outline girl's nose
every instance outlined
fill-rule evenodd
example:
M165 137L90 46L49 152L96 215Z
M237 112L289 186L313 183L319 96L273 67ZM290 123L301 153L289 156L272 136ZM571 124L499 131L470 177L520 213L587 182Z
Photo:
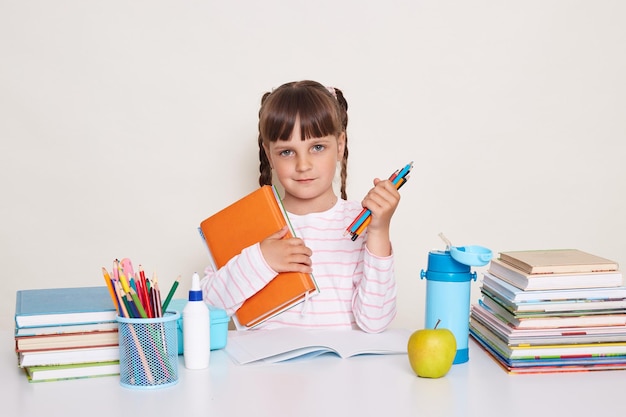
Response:
M299 155L297 159L296 165L296 169L299 171L304 171L310 169L311 165L309 158L305 155Z

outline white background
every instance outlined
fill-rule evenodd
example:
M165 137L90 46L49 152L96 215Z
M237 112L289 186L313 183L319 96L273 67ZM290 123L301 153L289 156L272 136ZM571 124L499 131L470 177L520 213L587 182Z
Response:
M442 231L456 245L482 244L495 251L573 247L626 263L626 164L626 3L618 0L440 1L283 0L241 1L0 0L0 329L12 330L16 289L102 285L101 266L111 267L113 258L128 257L158 277L166 289L179 274L184 278L176 296L185 297L191 274L207 265L207 253L196 231L200 221L257 187L257 116L261 94L290 80L313 79L342 89L349 103L349 199L361 200L375 176L384 177L414 159L415 167L391 226L399 289L397 327L423 327L425 281L419 279L429 251L445 247L437 235ZM474 283L472 298L478 298L478 283Z

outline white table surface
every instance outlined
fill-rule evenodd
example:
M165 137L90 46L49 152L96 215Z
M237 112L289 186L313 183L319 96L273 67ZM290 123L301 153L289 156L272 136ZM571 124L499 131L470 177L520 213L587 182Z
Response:
M422 379L414 375L405 355L379 356L366 356L343 359L330 355L297 362L257 365L237 365L222 351L212 351L210 369L198 371L186 370L180 357L178 385L152 390L133 390L119 386L119 376L49 382L29 383L23 371L17 367L12 333L0 332L2 342L1 365L1 414L8 417L99 416L115 417L182 416L353 416L357 417L372 416L525 416L623 416L626 412L626 371L610 371L541 375L509 375L474 342L470 340L470 361L456 366L442 379Z

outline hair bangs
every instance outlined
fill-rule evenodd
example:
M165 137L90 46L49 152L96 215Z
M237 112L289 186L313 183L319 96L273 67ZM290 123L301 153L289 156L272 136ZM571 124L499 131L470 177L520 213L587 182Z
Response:
M341 121L336 100L323 89L300 88L294 87L281 90L277 90L270 95L261 112L259 124L260 133L265 141L287 140L291 139L297 120L300 125L300 135L303 140L333 135L338 136L341 132Z

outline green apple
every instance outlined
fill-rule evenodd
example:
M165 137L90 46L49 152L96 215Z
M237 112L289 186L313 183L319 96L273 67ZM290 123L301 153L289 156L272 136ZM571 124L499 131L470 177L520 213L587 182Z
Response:
M449 329L441 328L437 328L439 320L433 329L423 329L415 331L409 338L407 348L409 361L413 370L419 377L430 378L440 378L447 374L453 363L456 353L456 340L454 335Z

